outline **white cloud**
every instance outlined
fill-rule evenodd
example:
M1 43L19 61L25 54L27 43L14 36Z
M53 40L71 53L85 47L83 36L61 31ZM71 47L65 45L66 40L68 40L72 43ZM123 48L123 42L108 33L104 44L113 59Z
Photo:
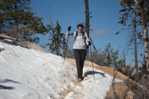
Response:
M99 36L103 35L107 33L107 31L105 30L100 29L100 30L91 31L91 34L89 35L94 36Z

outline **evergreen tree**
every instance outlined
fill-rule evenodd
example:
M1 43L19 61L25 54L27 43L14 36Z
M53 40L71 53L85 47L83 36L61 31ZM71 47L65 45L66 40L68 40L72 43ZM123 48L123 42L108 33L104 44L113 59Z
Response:
M114 60L115 62L118 58L118 50L114 52L113 49L112 47L111 49L111 44L109 43L106 47L104 52L105 54L106 61L105 62L105 66L113 66L114 64Z
M56 26L54 29L54 27L49 25L50 29L51 27L51 33L52 31L50 38L49 37L50 43L46 44L49 46L49 51L50 49L51 53L61 56L63 56L63 51L65 50L63 50L66 43L65 36L62 32L61 34L61 27L59 23L58 22L57 20Z
M42 18L35 16L35 13L31 12L29 5L30 5L31 1L32 0L1 0L0 3L0 33L4 33L11 36L23 39L26 39L34 42L35 38L31 38L32 35L36 33L44 34L47 30L45 26L44 26L42 22Z
M123 59L121 58L120 60L119 55L119 51L118 50L114 51L113 48L112 48L110 43L106 46L105 47L104 51L100 52L98 52L98 53L94 51L90 53L92 53L92 58L95 63L102 66L106 66L119 68L123 65L125 65L125 59ZM90 60L89 57L88 60Z

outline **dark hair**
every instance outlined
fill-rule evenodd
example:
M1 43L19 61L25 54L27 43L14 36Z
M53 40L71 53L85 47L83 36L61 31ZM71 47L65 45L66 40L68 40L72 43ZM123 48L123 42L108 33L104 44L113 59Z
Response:
M83 30L84 26L84 25L80 23L77 25L77 29L78 27L82 27Z

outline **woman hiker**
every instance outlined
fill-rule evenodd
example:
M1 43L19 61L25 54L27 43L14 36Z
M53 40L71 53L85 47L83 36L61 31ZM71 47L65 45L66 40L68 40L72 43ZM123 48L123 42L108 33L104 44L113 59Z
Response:
M69 39L67 38L71 36L75 37L75 40L73 46L73 52L76 63L77 68L77 72L78 82L82 81L83 79L83 75L82 77L83 73L83 68L85 59L87 52L87 47L91 45L91 43L88 36L86 32L82 31L84 30L84 28L83 24L78 24L77 27L78 31L74 32L75 33L70 33L70 28L71 28L69 25L68 30L66 33L66 38Z

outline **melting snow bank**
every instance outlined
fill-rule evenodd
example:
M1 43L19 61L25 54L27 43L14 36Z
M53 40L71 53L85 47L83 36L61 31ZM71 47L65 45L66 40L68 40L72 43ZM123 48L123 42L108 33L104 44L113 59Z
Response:
M112 77L102 71L96 69L92 70L92 68L88 67L84 67L84 75L85 77L83 81L79 83L78 84L75 75L76 77L76 68L67 62L65 60L65 64L63 64L63 58L52 54L48 53L41 52L36 50L23 48L19 46L10 45L5 43L0 42L0 45L4 47L5 49L6 50L0 52L0 99L104 99L104 98L109 90L112 83Z
M66 90L71 84L72 86L75 79L75 74L76 72L74 67L67 63L63 64L63 58L55 55L38 51L31 49L21 48L23 47L11 45L0 42L0 45L4 47L5 49L4 51L0 52L0 99L56 99L61 98L62 95L63 97L63 90Z

